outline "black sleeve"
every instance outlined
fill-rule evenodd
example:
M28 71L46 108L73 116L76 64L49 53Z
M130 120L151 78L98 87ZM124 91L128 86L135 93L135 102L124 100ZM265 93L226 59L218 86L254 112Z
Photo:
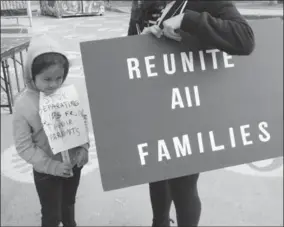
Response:
M200 40L205 43L213 47L232 55L247 55L251 54L254 49L255 44L254 41L254 34L252 29L231 1L209 1L204 3L203 8L205 12L200 13L195 11L190 10L186 10L184 16L181 26L181 30L187 32L191 35L196 36Z
M138 33L136 25L136 21L132 19L130 19L128 30L127 36L131 36L139 34Z

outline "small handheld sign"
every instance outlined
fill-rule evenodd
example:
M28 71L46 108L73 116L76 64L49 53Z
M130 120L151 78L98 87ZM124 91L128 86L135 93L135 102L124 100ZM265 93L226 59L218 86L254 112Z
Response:
M68 151L70 149L81 145L88 142L88 133L84 116L84 112L81 106L80 100L74 85L70 85L68 86L64 86L57 90L51 95L46 95L41 92L40 95L40 115L44 130L48 138L51 149L54 154L61 153L64 162L71 163Z

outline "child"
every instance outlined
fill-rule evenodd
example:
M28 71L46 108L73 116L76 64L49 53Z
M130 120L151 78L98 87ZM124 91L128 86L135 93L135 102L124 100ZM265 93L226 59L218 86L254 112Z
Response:
M13 121L13 132L16 149L19 155L28 163L33 165L34 180L41 206L42 217L41 226L59 226L60 222L65 226L71 227L76 226L75 217L75 199L80 179L82 166L88 162L88 152L89 144L85 144L79 147L69 150L70 157L73 161L73 165L63 163L61 154L53 155L39 115L39 93L43 92L48 95L60 88L66 79L69 69L69 62L67 58L59 49L57 45L48 39L34 38L30 45L25 66L25 77L27 88L17 99L15 103L15 109ZM73 169L73 177L70 176Z
M155 25L150 27L140 26L141 31L144 27L142 34L154 34L157 38L164 36L177 41L181 41L182 37L179 31L183 32L196 37L205 44L233 55L250 55L254 49L254 33L249 25L231 1L197 1L175 1L172 9L179 9L184 7L185 11L162 21L161 26ZM149 185L150 191L150 197L153 214L153 221L152 226L170 226L170 221L169 214L172 200L174 203L176 210L178 226L198 226L201 212L201 203L198 192L198 184L199 174L180 177L173 179L150 183ZM133 11L133 16L131 17L128 35L135 35L139 33L134 28L134 23L141 25L145 25L144 20L149 20L143 16L146 13ZM179 7L182 2L186 3L181 7ZM141 10L148 11L145 8L141 7Z

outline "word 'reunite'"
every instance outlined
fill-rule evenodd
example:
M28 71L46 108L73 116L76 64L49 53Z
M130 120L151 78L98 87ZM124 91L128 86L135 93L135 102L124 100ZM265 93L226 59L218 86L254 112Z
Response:
M164 69L164 73L168 75L174 75L177 71L177 66L181 67L184 73L191 72L195 72L195 65L196 61L199 62L202 71L206 70L206 65L209 64L208 61L205 61L205 54L211 54L213 69L218 69L217 53L221 51L217 49L213 49L204 51L200 50L197 57L195 59L192 51L188 52L182 52L178 54L162 54L163 63ZM140 61L136 58L127 58L127 65L128 69L129 79L141 79L141 66ZM148 78L155 77L159 75L155 69L156 67L155 62L156 56L145 56L144 59L145 67ZM233 57L222 51L223 64L224 62L224 68L230 68L234 67L234 64L228 61ZM181 58L181 65L177 65L177 58Z

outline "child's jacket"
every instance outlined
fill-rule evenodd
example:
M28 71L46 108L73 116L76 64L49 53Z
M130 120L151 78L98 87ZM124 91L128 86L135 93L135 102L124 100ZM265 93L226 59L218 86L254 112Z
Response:
M61 154L53 155L46 135L42 125L39 113L39 92L36 87L32 78L31 69L32 63L35 58L41 54L49 52L56 52L64 55L64 54L57 45L47 38L37 38L32 40L29 47L25 69L24 77L27 87L23 93L17 98L14 106L15 110L13 118L13 133L16 149L21 158L30 164L32 164L34 169L39 172L49 174L56 175L56 168L62 161ZM77 153L71 150L69 153L72 160L76 160ZM87 149L89 148L89 144L81 146Z

